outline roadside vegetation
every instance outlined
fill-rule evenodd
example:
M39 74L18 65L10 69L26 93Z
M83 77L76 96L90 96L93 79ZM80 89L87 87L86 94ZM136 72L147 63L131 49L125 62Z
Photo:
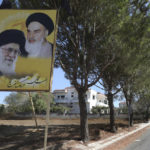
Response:
M30 98L28 95L28 93L18 92L14 92L7 96L4 100L6 104L5 106L4 104L0 105L0 116L1 114L3 115L8 113L11 114L29 115L32 114L32 107L31 103ZM51 101L50 106L50 110L52 113L63 114L69 111L69 108L62 105L59 105L55 104L54 99L53 101L53 96L48 93L39 93L33 92L32 95L33 104L35 111L35 113L41 115L45 115L46 113L46 109L47 107L46 100L44 100L49 98Z

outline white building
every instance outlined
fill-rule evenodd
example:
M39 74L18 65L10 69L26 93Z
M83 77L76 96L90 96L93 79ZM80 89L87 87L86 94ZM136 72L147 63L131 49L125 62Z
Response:
M74 113L79 114L80 112L79 105L78 94L74 87L67 87L67 88L60 90L55 90L53 91L54 99L55 103L67 106L68 107L70 107L70 113ZM91 112L92 107L97 106L109 107L108 106L108 101L105 95L98 93L95 91L90 89L86 92L85 99L86 97L87 111L88 113L92 113Z
M119 108L122 108L127 107L126 103L127 102L123 101L119 103Z

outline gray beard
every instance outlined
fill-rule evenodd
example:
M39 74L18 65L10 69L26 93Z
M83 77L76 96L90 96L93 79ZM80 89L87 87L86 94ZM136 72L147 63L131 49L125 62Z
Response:
M28 57L38 57L40 53L42 47L43 39L41 41L33 43L29 43L28 39L27 41L26 39L25 48L28 53Z
M16 63L17 59L17 57L12 63L11 65L9 61L9 65L8 62L7 63L5 59L4 61L4 55L3 57L2 52L0 52L0 72L4 75L8 75L8 76L17 74L15 72Z

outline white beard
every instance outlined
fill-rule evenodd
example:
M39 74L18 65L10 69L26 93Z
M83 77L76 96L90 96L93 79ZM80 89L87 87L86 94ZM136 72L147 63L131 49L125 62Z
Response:
M41 52L42 44L44 40L43 38L42 40L37 42L31 43L27 40L26 39L25 48L28 53L28 57L38 57Z
M6 75L10 76L11 75L15 75L16 73L15 74L15 69L16 65L17 57L16 58L13 62L9 62L8 60L5 60L1 50L0 51L0 72L4 75Z

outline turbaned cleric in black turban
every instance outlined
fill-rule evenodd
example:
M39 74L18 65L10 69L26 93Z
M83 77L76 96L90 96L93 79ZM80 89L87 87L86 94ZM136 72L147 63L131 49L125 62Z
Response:
M0 74L3 75L14 75L15 73L15 68L18 55L22 56L26 56L27 54L27 53L24 48L25 44L25 37L23 32L19 30L11 29L10 30L6 30L0 33Z
M25 46L26 50L28 53L28 57L46 58L48 58L52 56L52 47L53 47L51 43L49 43L46 39L47 36L51 34L54 29L54 25L52 20L47 14L41 13L33 13L28 17L26 21L27 33L27 38Z

